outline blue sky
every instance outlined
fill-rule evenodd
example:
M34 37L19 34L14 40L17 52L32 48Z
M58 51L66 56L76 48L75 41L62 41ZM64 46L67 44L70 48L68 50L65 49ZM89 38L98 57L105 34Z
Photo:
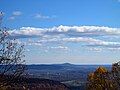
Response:
M120 54L119 56L120 50L120 0L33 0L35 1L29 0L11 0L10 2L7 0L0 0L0 10L4 13L4 17L2 25L10 28L9 32L12 38L16 38L17 42L20 44L25 44L25 53L26 57L25 58L27 63L29 64L52 63L62 63L66 62L78 64L109 64L118 61L120 58Z

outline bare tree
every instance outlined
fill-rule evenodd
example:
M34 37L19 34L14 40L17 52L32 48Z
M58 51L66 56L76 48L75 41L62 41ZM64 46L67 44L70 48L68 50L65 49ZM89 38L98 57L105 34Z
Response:
M23 75L25 68L24 61L25 63L25 61L21 59L25 56L23 54L24 50L24 46L22 45L18 45L18 44L15 39L11 39L7 36L9 36L9 32L8 32L7 28L5 28L1 27L1 24L0 27L0 86L3 86L8 84L14 81L14 79L20 77L22 75ZM2 12L0 15L0 23L2 22Z

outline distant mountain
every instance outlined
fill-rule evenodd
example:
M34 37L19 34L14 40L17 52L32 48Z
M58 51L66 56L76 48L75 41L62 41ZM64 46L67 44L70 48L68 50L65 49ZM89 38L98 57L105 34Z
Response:
M77 65L68 63L65 63L61 64L45 64L31 65L27 65L29 71L30 70L32 69L33 70L48 70L53 71L58 70L56 71L61 70L79 70L83 69L92 70L90 69L94 70L99 66L104 66L109 69L111 65Z
M89 73L94 71L99 66L103 66L101 65L76 65L68 63L64 63L62 64L48 64L32 65L27 65L27 70L26 72L30 75L32 76L30 77L36 77L48 79L59 81L65 81L76 80L80 79L84 81L85 81L88 74ZM111 65L102 65L108 69L110 69Z

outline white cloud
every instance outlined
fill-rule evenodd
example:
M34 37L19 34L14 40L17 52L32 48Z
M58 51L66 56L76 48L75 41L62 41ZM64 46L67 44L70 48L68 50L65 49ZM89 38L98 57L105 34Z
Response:
M91 47L95 48L99 47L106 48L111 48L115 49L120 48L120 41L112 41L114 40L110 38L118 37L115 39L120 39L120 28L113 28L107 27L101 26L103 27L97 26L63 26L61 25L57 27L47 28L41 28L27 27L23 27L18 30L13 30L9 31L10 37L11 38L40 38L35 41L34 39L34 42L29 42L29 45L35 45L42 46L42 44L50 43L53 44L57 44L74 43L80 43L80 44L91 48ZM64 47L52 47L55 48L61 48L61 49ZM103 37L111 37L106 39L104 38L103 40Z
M49 19L50 17L49 16L45 16L41 14L37 14L36 13L35 18L44 19Z
M92 36L90 37L97 36L101 36L112 35L110 36L115 35L120 35L120 28L113 28L107 27L91 26L62 26L61 24L61 26L50 28L41 28L27 27L23 27L19 29L21 30L16 30L10 31L11 35L26 35L31 36L29 35L34 35L38 36L42 34L47 35L59 35L63 34L61 35L72 36L77 36L75 37L83 36L81 37L85 36L88 37Z
M100 52L104 49L100 48L97 48L91 47L93 48L88 48L89 51Z
M20 11L16 11L12 12L12 14L9 18L9 20L15 20L18 16L22 15L22 12Z
M70 42L89 42L94 43L92 42L96 43L99 43L104 41L94 39L92 38L79 37L75 37L73 38L63 38L63 41Z
M90 38L80 37L75 38L77 37L73 38L64 38L63 41L70 42L75 42L79 43L82 42L86 43L86 46L93 47L102 47L115 48L119 48L120 46L120 42L110 42L97 39Z
M55 47L49 47L52 49L59 49L64 50L68 50L68 47L64 46L59 46Z
M15 11L11 14L14 16L18 16L22 15L22 12L20 11Z
M38 19L44 20L48 20L56 18L56 16L54 15L50 16L41 14L42 13L37 13L34 17Z
M26 52L29 52L30 50L31 49L26 49Z
M15 18L16 17L12 16L8 18L11 20L15 20Z

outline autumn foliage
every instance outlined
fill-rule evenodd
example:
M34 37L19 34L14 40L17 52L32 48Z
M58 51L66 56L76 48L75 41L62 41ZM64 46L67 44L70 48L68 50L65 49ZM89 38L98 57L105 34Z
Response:
M102 67L98 67L95 72L91 73L88 75L87 90L120 90L120 70L119 63L114 64L112 66L112 70L110 71L109 72L106 68Z

